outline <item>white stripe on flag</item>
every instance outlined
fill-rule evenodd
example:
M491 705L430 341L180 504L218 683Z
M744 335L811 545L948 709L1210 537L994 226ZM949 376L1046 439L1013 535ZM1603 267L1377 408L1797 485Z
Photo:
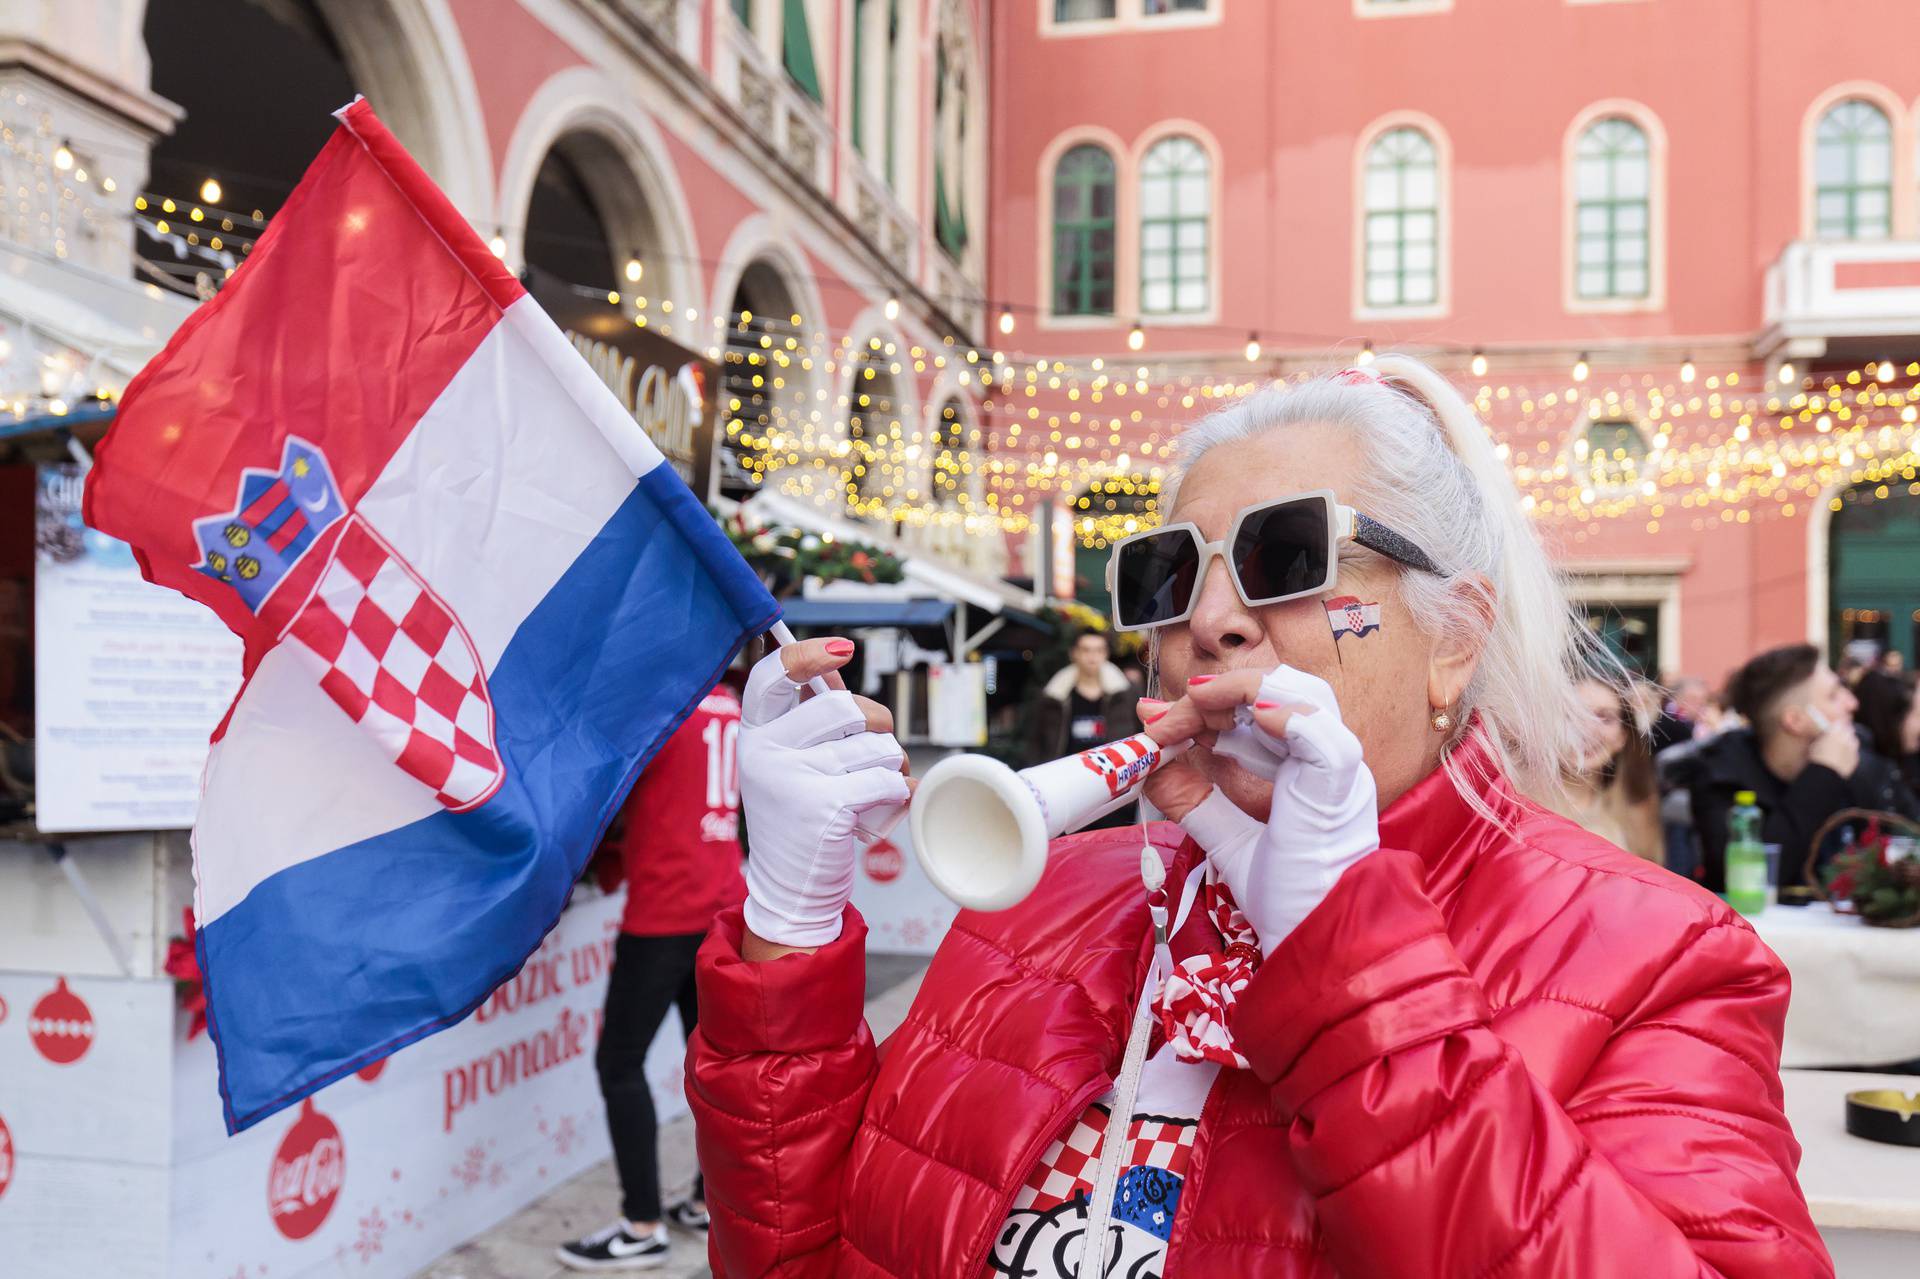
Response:
M665 459L530 297L512 306L430 408L360 502L357 510L419 571L463 623L489 673L523 622L631 494L636 476ZM264 658L209 759L195 836L199 921L205 927L278 871L432 815L442 807L433 790L407 774L317 686L313 669L284 644Z

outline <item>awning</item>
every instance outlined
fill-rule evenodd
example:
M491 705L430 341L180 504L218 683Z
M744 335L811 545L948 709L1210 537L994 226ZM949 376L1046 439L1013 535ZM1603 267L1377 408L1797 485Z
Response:
M951 601L932 599L815 599L793 598L783 601L783 618L790 626L838 629L861 627L939 628L944 626L956 608Z
M986 578L940 562L927 554L901 553L901 548L882 539L879 530L847 520L803 498L762 491L741 505L750 519L831 535L838 539L879 545L898 558L907 582L938 595L996 615L1016 611L1031 619L1036 603L1030 595L1002 581Z

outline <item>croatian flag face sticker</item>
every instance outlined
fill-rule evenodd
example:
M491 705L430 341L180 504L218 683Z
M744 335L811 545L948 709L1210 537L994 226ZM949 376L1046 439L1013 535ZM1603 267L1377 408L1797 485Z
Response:
M1357 596L1345 595L1329 598L1325 603L1326 614L1336 643L1348 634L1363 638L1379 630L1381 623L1381 605L1377 602L1363 602Z

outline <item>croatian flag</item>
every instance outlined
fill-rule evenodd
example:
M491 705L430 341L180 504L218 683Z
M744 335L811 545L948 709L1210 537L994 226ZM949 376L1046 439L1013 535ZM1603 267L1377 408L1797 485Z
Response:
M1327 599L1324 606L1336 642L1346 634L1363 637L1379 629L1381 620L1380 605L1376 602L1363 602L1357 596L1343 595Z
M638 770L710 689L744 641L776 621L778 608L662 454L362 101L356 103L227 289L193 315L128 389L86 485L87 522L133 544L146 577L208 604L244 641L244 685L213 738L194 837L198 944L228 1129L238 1131L374 1060L465 1017L537 947Z

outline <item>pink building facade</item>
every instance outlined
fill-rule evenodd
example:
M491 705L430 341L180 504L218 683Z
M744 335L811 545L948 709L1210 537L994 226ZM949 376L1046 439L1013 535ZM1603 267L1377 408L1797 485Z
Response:
M992 252L987 292L1037 351L1189 371L1192 382L1247 382L1392 348L1430 357L1483 403L1578 593L1657 671L1718 677L1760 647L1806 639L1837 644L1860 630L1911 650L1911 607L1842 610L1830 581L1832 504L1856 484L1886 480L1899 500L1912 480L1912 423L1901 416L1920 329L1920 69L1906 53L1920 36L1920 9L1891 0L1837 6L1793 0L1334 0L1294 6L1231 0L1051 0L1006 7L995 34ZM1827 429L1798 415L1829 380L1863 368L1870 402ZM1193 416L1177 394L1128 430L1134 448ZM1593 450L1624 439L1635 467L1588 469ZM1865 423L1865 444L1817 453Z

